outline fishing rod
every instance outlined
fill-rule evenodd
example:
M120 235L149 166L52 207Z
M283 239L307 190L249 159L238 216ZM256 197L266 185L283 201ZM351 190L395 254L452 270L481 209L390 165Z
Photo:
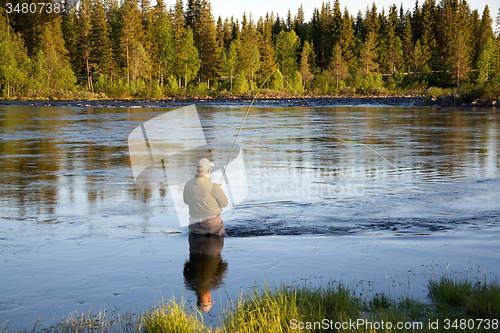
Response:
M332 132L315 109L309 102L308 100L303 97L301 98L318 117L321 123L330 134L332 136L336 139L344 143L351 144L359 145L369 149L380 157L396 169L399 170L401 169L387 159L381 154L373 148L367 144L355 141L349 140L345 140L339 137ZM228 165L233 151L242 129L245 122L255 101L257 96L260 92L264 85L278 70L277 67L266 79L259 88L256 93L243 119L235 139L223 171L223 172L220 184L223 181L226 171ZM300 95L291 85L285 77L279 72L282 78L293 92Z

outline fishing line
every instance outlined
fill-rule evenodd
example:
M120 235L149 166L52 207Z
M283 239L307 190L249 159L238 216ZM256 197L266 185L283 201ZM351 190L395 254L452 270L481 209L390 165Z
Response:
M330 134L332 136L336 139L344 143L358 145L362 146L369 149L380 157L384 160L389 164L398 170L401 169L387 159L381 154L373 148L366 144L357 141L345 140L339 137L332 132L327 125L321 118L321 117L311 104L303 97L300 98L305 101L308 106L318 117L321 123ZM242 129L245 122L255 101L257 96L260 92L264 85L278 70L277 67L266 79L259 88L256 93L244 117L237 134L226 163L222 174L221 183L223 179L233 151ZM280 73L281 77L286 83L291 90L298 95L300 95L291 85L285 77Z
M244 124L248 116L256 98L260 91L263 87L264 85L270 78L278 69L277 67L266 79L259 88L256 93L247 111L236 136L227 161L225 165L220 183L222 183L228 165L233 151L240 134L242 130Z
M321 117L312 105L303 97L300 98L305 101L309 107L318 117L318 118L327 131L335 138L340 141L345 143L359 145L367 148L379 156L388 163L392 166L398 170L400 170L400 168L385 158L384 156L374 149L367 144L355 141L344 140L340 138L331 131L327 125L321 118ZM300 95L290 84L283 75L282 76L284 80L287 84L296 94Z

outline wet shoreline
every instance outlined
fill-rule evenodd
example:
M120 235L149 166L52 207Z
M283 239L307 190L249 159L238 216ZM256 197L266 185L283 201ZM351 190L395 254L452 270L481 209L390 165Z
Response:
M23 106L46 107L99 107L122 108L163 108L180 107L195 104L199 106L233 106L252 105L266 107L305 107L342 106L385 106L408 107L427 107L496 108L496 100L480 98L468 103L455 95L440 97L433 96L429 98L422 96L363 96L359 97L343 96L272 96L257 96L253 102L254 96L232 96L178 96L155 100L112 99L108 100L0 100L0 106Z
M195 97L187 96L185 97L178 97L159 100L6 100L0 101L0 106L23 106L46 107L101 107L124 108L160 108L179 107L194 104L198 106L213 106L251 105L254 96L241 96L223 97L201 96ZM424 97L418 96L374 97L367 96L363 97L321 97L311 96L302 97L292 96L284 98L264 96L256 98L253 105L270 107L274 106L279 107L299 107L310 106L314 107L329 106L355 106L368 105L375 106L379 105L409 107L422 105L424 101Z

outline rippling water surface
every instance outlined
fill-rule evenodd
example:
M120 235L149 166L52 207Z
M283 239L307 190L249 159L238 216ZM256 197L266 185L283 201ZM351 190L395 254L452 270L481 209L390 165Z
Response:
M225 213L229 235L244 236L269 234L338 233L353 233L369 231L427 232L451 228L474 227L486 228L495 223L499 210L499 178L499 115L490 110L372 107L354 107L304 108L254 108L237 141L243 151L249 190L246 200L234 210ZM178 227L167 186L160 184L146 188L137 187L132 176L127 145L128 133L144 122L169 110L166 109L54 108L2 107L0 125L2 129L0 166L2 186L0 193L2 219L12 221L28 221L32 223L93 225L109 220L123 224L117 227L139 228L144 232L170 232ZM232 143L247 107L205 107L198 109L207 141ZM366 147L337 140L332 134L342 139L369 145L399 169L390 164Z
M246 237L266 235L430 234L451 230L490 230L498 233L500 210L499 171L500 117L495 110L448 109L370 106L332 107L315 108L253 107L238 140L245 163L249 194L243 202L222 215L229 237ZM114 242L125 242L143 237L147 249L148 235L166 234L186 231L179 225L168 186L158 183L144 188L135 184L128 154L127 137L133 129L171 109L57 108L2 106L0 110L0 172L1 256L5 267L25 278L23 271L55 253L70 263L73 256L85 255L67 244L91 246L96 242L107 248L94 260L98 266L112 250ZM248 107L198 107L202 126L207 142L233 142ZM50 292L50 286L41 291L33 290L35 295L23 302L21 292L15 292L0 303L0 311L5 319L27 303L43 302L45 293L59 299ZM368 148L357 143L367 144L387 159L389 163ZM81 301L64 294L60 297L72 303ZM2 288L15 279L3 276ZM83 297L80 304L95 304ZM19 267L11 265L21 257ZM130 248L130 254L142 250ZM169 279L170 273L165 272L164 280ZM62 268L59 260L53 267ZM79 295L89 291L83 287ZM69 266L74 272L81 268ZM339 141L333 134L347 142Z

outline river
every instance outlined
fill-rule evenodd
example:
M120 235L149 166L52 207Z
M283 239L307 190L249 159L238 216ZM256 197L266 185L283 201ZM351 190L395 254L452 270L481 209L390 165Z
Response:
M224 307L225 297L237 297L240 291L277 277L291 283L300 283L301 278L327 280L336 277L324 267L310 273L301 272L300 263L327 258L341 251L335 241L377 244L384 239L380 251L386 251L399 236L416 246L432 239L438 247L450 241L458 247L467 243L467 234L486 246L464 258L457 258L460 272L492 266L499 254L500 190L500 115L493 109L433 108L360 105L320 107L252 107L238 138L235 156L241 163L237 174L225 179L227 191L243 194L222 214L228 235L221 255L227 271L219 286L219 304ZM128 139L133 130L175 108L52 107L0 106L0 178L1 274L0 321L8 320L13 327L30 327L39 316L45 322L56 321L74 311L144 309L152 305L157 297L195 297L182 271L189 260L189 247L186 230L174 204L176 192L161 176L146 186L135 181L131 166ZM242 105L197 107L201 128L195 129L210 144L217 142L231 148L249 106ZM441 258L440 267L453 257L453 252L442 257L422 254L423 266L432 267L434 259ZM176 135L188 141L193 132L177 129ZM343 277L358 279L363 270L359 267ZM490 267L487 274L498 278L498 268ZM220 175L224 166L222 162L214 168Z

